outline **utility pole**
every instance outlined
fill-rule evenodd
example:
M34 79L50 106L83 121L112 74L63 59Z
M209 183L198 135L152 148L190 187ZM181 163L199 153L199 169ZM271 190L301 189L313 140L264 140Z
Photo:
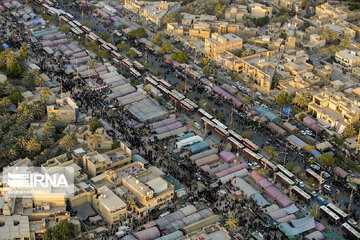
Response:
M350 195L349 198L348 212L350 212L351 208L351 204L353 196L354 189L355 187L351 185L352 186L352 190Z
M322 170L320 173L319 186L319 193L321 193L322 188L321 188L323 177L322 178L323 172Z
M62 83L62 77L60 77L60 98L64 97L63 96Z

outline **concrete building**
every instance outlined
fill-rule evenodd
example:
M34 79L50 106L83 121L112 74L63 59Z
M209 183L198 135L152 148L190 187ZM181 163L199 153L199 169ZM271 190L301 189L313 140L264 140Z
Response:
M12 216L0 216L0 228L0 240L30 240L29 220L27 216L14 215Z
M89 125L86 125L81 128L76 134L77 141L83 145L87 148L93 150L109 150L112 148L113 140L107 133L104 128L98 128L93 134L89 129Z
M60 222L65 221L69 222L74 224L80 234L81 230L81 224L78 218L76 217L70 217L70 213L65 215L60 215L53 217L42 218L41 220L31 221L30 221L29 225L31 237L31 239L42 239L43 234L45 233L47 229L57 226Z
M93 177L100 174L109 169L115 169L126 165L131 162L131 150L124 144L120 141L120 147L110 151L101 154L96 151L90 153L83 156L83 170L88 173L90 177Z
M315 67L315 73L321 78L329 79L331 75L332 71L332 70L331 66L325 65L319 65Z
M189 29L189 36L192 37L197 37L205 39L210 38L211 31L210 26L208 23L199 22L194 24L193 24L192 28Z
M337 6L336 7L329 4L329 3L326 3L316 6L316 11L317 15L322 15L326 14L330 16L332 18L338 19L347 20L348 16L348 11L344 10L344 9Z
M284 79L279 81L279 88L286 92L290 95L292 95L292 96L296 94L296 92L301 91L310 87L310 84L302 79L301 77L294 77L292 78Z
M79 110L76 104L70 97L65 97L67 98L56 99L56 101L55 105L53 105L47 106L47 114L49 118L53 113L57 115L62 123L73 123L77 121L79 117Z
M247 6L243 5L238 5L237 7L233 6L225 10L225 19L231 22L236 22L234 23L241 22L242 22L244 17L247 16L248 13Z
M213 33L210 38L205 40L204 53L206 56L215 60L216 60L218 54L221 53L225 52L229 50L241 49L242 48L243 40L239 37L235 35L230 33L230 34L221 35L217 33Z
M349 70L353 69L355 67L360 66L360 58L359 54L354 51L346 50L341 50L335 54L335 61L344 68L344 69Z
M267 17L271 18L272 12L272 7L268 7L262 4L256 3L252 3L248 5L250 6L249 7L250 15L252 18L257 18L255 19Z

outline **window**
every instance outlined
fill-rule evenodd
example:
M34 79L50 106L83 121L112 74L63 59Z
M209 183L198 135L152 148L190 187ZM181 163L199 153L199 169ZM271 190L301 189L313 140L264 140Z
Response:
M318 105L320 105L320 100L316 98L315 99L315 103Z

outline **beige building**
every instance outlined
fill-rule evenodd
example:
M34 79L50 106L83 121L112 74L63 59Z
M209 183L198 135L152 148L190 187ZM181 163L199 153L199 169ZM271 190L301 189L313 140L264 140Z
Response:
M240 5L236 7L232 7L225 10L225 19L232 22L241 22L243 19L248 13L247 6L243 5Z
M205 40L204 53L206 56L216 60L218 54L225 52L229 50L241 49L242 48L243 40L239 37L234 34L230 33L230 34L221 35L217 33L213 33L210 38Z
M89 125L85 125L87 126L84 126L78 131L76 135L77 141L83 145L87 148L93 150L109 150L112 148L113 140L107 133L104 128L98 128L93 134L89 129Z
M290 95L295 95L297 91L302 91L310 87L310 84L302 79L301 77L292 77L294 78L290 78L282 80L279 81L279 88L286 92Z
M343 67L344 69L349 70L350 70L355 67L360 66L360 58L359 54L354 51L345 50L341 50L335 54L335 61Z
M274 5L280 8L283 7L291 9L294 9L295 5L295 3L298 1L294 0L274 0Z
M12 216L0 216L0 240L30 240L29 220L27 216L14 215Z
M262 4L256 3L251 3L253 4L249 4L250 16L253 18L257 18L255 19L267 17L271 18L272 12L272 7L268 7Z
M318 34L311 34L310 37L310 44L314 45L316 47L321 48L319 47L324 47L326 43L326 40L322 39L321 38Z
M56 99L56 101L55 105L47 106L47 113L49 118L53 113L57 115L62 123L73 123L77 121L79 116L79 110L76 104L71 98L67 97L66 98Z
M335 19L340 19L347 20L348 16L348 11L346 11L342 8L333 6L328 3L326 3L316 6L316 14L318 15L322 15L326 14Z
M211 31L210 29L210 25L208 23L204 23L201 22L193 24L192 28L189 29L189 36L192 37L199 37L205 39L210 38Z
M91 178L102 173L107 170L122 167L130 163L131 161L131 150L124 144L120 141L120 147L110 151L101 154L96 151L90 153L83 156L83 170L88 173Z
M360 109L355 103L355 102L346 97L343 93L339 92L327 91L321 91L321 92L313 96L313 100L309 105L308 107L313 116L320 120L326 122L333 127L337 128L339 133L342 133L346 126L355 122L359 121Z
M331 75L332 71L332 70L331 66L325 65L317 65L319 66L315 67L315 72L318 76L322 78L329 79Z

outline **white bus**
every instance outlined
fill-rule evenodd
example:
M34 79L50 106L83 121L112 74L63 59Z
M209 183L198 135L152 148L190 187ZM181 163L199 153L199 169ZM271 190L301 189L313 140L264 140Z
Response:
M185 96L180 93L179 92L175 90L171 90L170 95L171 98L175 101L179 102L185 98Z
M135 60L134 62L133 60L134 66L134 67L140 71L144 71L145 68L142 64Z
M288 186L291 186L295 184L294 181L293 181L287 177L284 173L280 172L277 172L276 174L276 178L280 180L283 183Z
M185 98L184 101L186 102L194 108L194 110L197 110L198 109L198 105L196 104L192 101L187 98Z
M245 139L244 137L242 142L245 146L253 151L257 152L259 149L259 147L254 143L250 140L246 138Z
M153 80L158 84L157 87L160 91L168 96L170 96L170 94L171 92L167 89L161 85L160 85L155 81L157 80Z
M300 199L308 203L310 203L311 199L311 196L305 192L299 187L295 185L296 186L292 186L291 191L295 193Z
M203 118L202 116L201 121L206 127L207 128L214 129L216 125L210 120L208 118L204 117Z
M239 142L234 138L233 137L229 137L227 138L228 144L229 142L232 146L238 150L242 150L244 147L244 145Z
M107 43L107 44L113 51L117 51L117 47L110 43Z
M81 27L81 28L84 32L88 34L89 33L91 32L91 29L84 25L82 26Z
M340 219L340 217L338 216L332 211L327 207L323 205L323 206L320 207L320 212L325 215L328 219L335 220L333 221L338 222Z
M180 149L191 145L197 143L204 140L203 139L203 138L199 136L192 136L194 137L187 138L182 140L178 142L176 142L176 148Z
M237 140L238 141L242 142L244 139L241 135L237 133L233 130L229 130L229 132L230 136L231 136Z
M349 239L358 240L360 239L360 233L349 224L347 223L343 223L341 226L341 229L351 238Z
M292 173L283 166L284 165L278 164L277 166L279 170L280 171L285 174L288 178L292 179L294 178L294 174Z
M273 172L276 172L278 168L276 168L278 167L269 160L263 157L263 158L260 159L260 163L262 166L267 168Z
M119 60L121 59L121 55L117 52L113 50L112 52L111 50L111 56Z
M332 203L328 203L326 206L331 210L334 212L344 221L350 216Z
M325 183L325 180L318 175L317 173L310 169L306 169L306 175L311 178L319 184L321 185ZM321 182L320 180L321 178Z
M105 44L101 44L100 46L100 50L101 49L105 51L110 53L112 51L110 47L109 46Z
M220 137L224 139L228 137L229 135L228 131L221 126L220 125L216 125L215 127L215 131L217 132Z
M83 25L81 23L76 20L71 21L78 27L81 27Z
M184 100L187 100L185 99L181 101L180 100L180 104L186 111L193 112L195 110L193 106L192 106Z
M142 57L142 53L136 49L132 47L131 50L133 50L137 55L137 57L141 58Z
M217 125L218 125L224 129L225 130L229 129L228 128L227 126L222 123L218 120L216 119L211 120Z
M130 72L137 78L140 78L141 76L141 75L138 71L133 68L130 68Z
M258 161L262 158L254 152L247 148L245 148L244 151L245 154L250 158L258 162L260 162Z
M165 87L165 88L169 89L173 86L172 85L163 79L161 79L160 78L159 83Z
M207 118L207 119L212 120L213 118L214 117L203 109L202 108L198 109L199 116L200 115Z
M122 60L122 63L125 67L129 69L133 67L133 65L129 59L125 58Z

